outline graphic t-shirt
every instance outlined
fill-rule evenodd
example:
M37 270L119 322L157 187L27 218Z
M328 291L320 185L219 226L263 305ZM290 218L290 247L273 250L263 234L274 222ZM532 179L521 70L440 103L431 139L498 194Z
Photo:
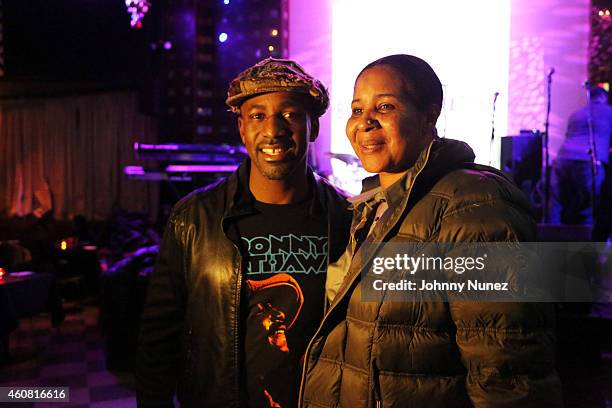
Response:
M297 406L302 358L308 343L322 319L324 300L325 274L327 267L327 222L325 216L315 217L308 214L312 199L298 204L276 205L257 202L255 206L258 213L237 220L237 228L240 236L244 261L242 304L244 359L245 374L244 379L249 406L253 408L270 407L288 408Z

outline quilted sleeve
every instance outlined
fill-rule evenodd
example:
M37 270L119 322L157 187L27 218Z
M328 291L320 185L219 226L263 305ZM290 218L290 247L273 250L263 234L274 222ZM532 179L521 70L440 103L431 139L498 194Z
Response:
M450 303L450 311L456 327L456 342L461 354L462 361L468 371L466 386L472 404L476 407L562 407L562 401L560 381L555 369L555 358L554 303L525 303L458 301ZM439 242L510 242L535 240L535 224L523 198L516 188L499 177L483 177L473 180L463 192L452 197L441 222Z

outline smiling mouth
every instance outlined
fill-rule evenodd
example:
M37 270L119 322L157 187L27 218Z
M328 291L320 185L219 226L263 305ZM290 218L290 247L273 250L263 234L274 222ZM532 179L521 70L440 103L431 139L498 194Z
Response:
M382 149L385 143L381 141L382 142L372 141L366 141L368 142L358 144L359 150L363 153L373 153L378 151Z
M282 160L286 157L291 150L291 146L287 145L280 145L267 145L259 148L259 151L264 154L264 158L268 161Z
M287 151L289 149L285 148L262 148L261 151L266 154L268 155L275 156L279 155Z
M268 343L283 352L289 352L286 335L286 327L283 323L275 329L270 330L273 332L268 336Z

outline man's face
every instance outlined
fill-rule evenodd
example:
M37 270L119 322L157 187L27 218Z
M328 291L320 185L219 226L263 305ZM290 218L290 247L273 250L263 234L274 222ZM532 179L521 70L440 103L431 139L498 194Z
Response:
M289 352L289 349L286 336L287 328L285 322L285 313L268 303L264 305L257 303L258 310L257 317L261 320L262 326L266 332L269 344L282 352Z
M297 170L305 169L309 141L314 141L318 132L318 120L312 116L308 108L307 96L291 92L274 92L255 96L245 101L241 106L238 122L241 138L246 147L253 164L252 171L256 171L266 178L272 180L281 180L287 178Z
M437 113L435 106L427 112L421 112L416 108L413 97L414 93L411 85L403 83L398 74L390 67L382 65L370 68L363 72L356 82L351 106L352 114L347 123L346 132L353 148L366 170L373 173L400 173L412 166L419 154L432 139Z

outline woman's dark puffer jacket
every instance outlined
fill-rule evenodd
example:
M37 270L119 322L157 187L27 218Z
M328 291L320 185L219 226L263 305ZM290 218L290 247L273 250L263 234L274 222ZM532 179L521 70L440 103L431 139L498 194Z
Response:
M300 396L301 407L522 407L562 407L560 383L555 368L554 308L552 304L457 302L452 303L365 302L361 300L360 271L361 247L352 258L351 264L344 276L328 275L328 290L337 293L305 356L305 369ZM470 242L535 241L535 226L528 202L520 191L495 169L473 164L474 154L466 143L438 138L422 153L406 177L406 193L391 217L380 221L368 238L378 242ZM357 204L355 208L353 235L363 207Z

